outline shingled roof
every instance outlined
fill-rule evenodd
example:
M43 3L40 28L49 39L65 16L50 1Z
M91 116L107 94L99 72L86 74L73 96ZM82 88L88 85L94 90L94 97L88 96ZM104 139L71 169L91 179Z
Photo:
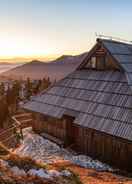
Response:
M24 105L25 109L58 118L60 118L64 115L69 115L75 117L74 123L81 126L94 129L108 134L126 139L132 141L132 87L131 89L132 81L132 45L120 42L110 40L106 40L98 39L97 43L102 44L103 46L121 67L121 71L100 71L88 69L86 70L81 69L87 60L90 54L90 52L78 68L78 69L51 87L51 88L37 96L35 98Z
M110 52L112 56L116 59L119 64L121 65L125 72L128 80L129 85L132 85L132 44L128 44L120 42L117 42L109 40L101 40L101 41L106 49Z

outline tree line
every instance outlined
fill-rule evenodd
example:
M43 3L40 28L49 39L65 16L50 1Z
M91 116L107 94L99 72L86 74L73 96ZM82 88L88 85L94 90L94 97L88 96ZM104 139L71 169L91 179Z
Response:
M38 80L32 80L29 78L26 79L26 81L16 80L7 85L3 82L0 83L0 128L3 128L5 124L10 124L10 117L16 112L19 107L19 102L22 101L26 100L30 100L31 96L34 95L35 95L48 88L51 84L50 78L49 77ZM23 92L23 97L22 94L22 90Z

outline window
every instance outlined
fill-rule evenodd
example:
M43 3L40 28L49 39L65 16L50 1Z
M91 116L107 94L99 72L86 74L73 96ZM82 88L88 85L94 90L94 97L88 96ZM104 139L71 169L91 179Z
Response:
M85 67L87 68L91 68L95 69L96 67L96 57L91 57L90 61L89 61Z
M96 68L96 57L92 57L90 63L91 61L91 68Z
M106 57L104 56L92 56L91 58L86 65L85 68L94 69L101 70L105 70L106 64Z

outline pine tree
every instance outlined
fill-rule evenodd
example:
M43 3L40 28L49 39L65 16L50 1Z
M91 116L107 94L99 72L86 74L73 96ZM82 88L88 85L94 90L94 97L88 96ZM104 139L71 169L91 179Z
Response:
M2 97L5 93L5 87L3 81L0 85L0 94Z
M16 97L18 100L20 98L19 93L20 95L21 85L19 81L15 81L13 85L12 90L14 97Z
M26 86L26 99L28 99L29 100L32 94L32 84L30 80L30 78L27 78L26 84L25 88Z
M20 81L15 81L13 84L11 91L12 100L12 104L14 104L15 108L16 109L17 109L19 100L20 98L19 93L20 95L21 86L19 82Z
M42 84L42 80L40 80L42 79L38 80L36 85L35 86L33 90L34 94L36 94L40 92L41 90Z
M51 82L49 76L47 79L47 89L51 84Z
M9 112L7 102L6 104L6 100L4 97L0 99L0 112L3 112L1 113L0 114L0 127L3 128L4 126L4 124L9 116Z
M6 101L8 105L11 105L12 101L12 99L11 90L9 86L8 87L8 88L6 92Z
M47 78L43 78L42 83L42 88L41 86L42 90L43 90L48 88L51 84L50 78L49 77Z

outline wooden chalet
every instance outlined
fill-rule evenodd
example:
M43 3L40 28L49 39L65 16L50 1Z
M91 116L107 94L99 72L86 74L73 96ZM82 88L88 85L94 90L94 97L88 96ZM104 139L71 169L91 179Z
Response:
M36 132L43 132L50 137L55 137L54 140L59 139L64 142L68 146L73 145L74 149L79 152L89 155L100 160L124 169L132 170L132 44L125 43L112 40L102 39L97 39L97 43L90 51L78 68L72 73L39 95L35 98L24 105L24 109L33 112L34 120L33 127Z

